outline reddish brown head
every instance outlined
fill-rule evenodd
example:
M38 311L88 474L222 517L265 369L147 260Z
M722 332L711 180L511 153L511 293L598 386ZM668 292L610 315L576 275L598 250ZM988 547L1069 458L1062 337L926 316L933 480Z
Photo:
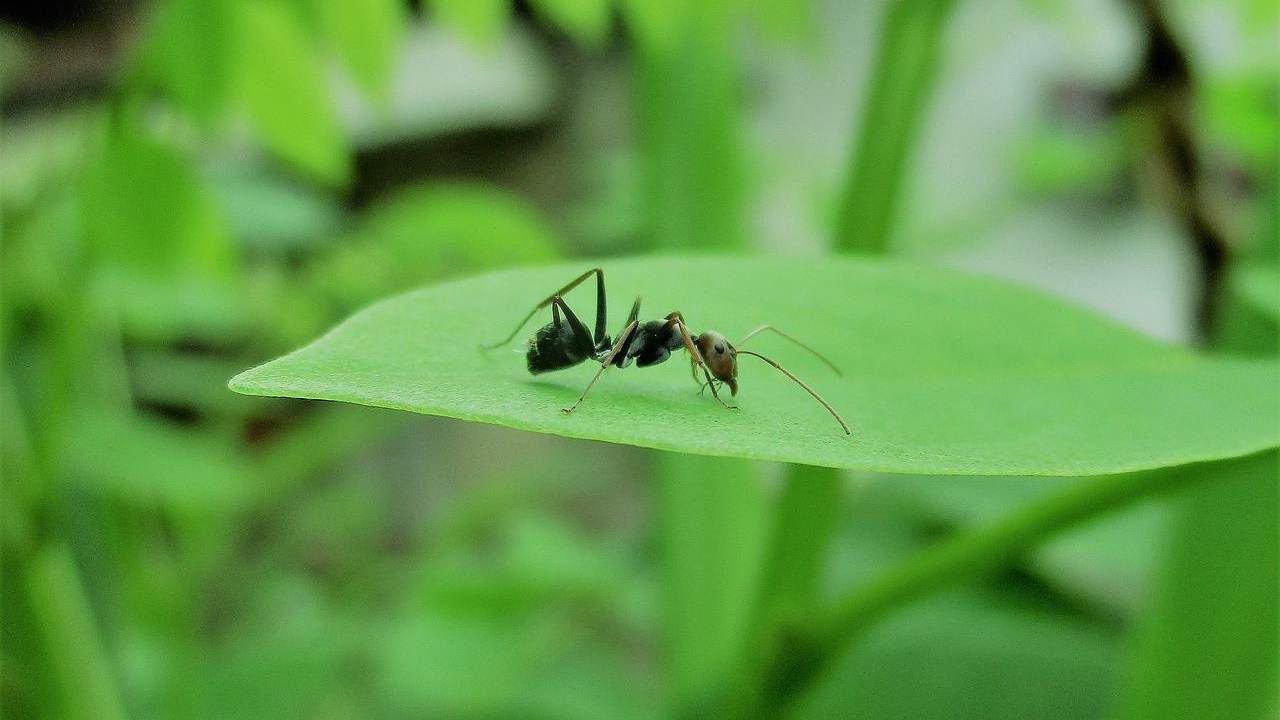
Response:
M712 331L706 331L695 337L694 342L713 376L728 385L732 395L736 396L738 387L736 378L737 374L737 351L722 334Z

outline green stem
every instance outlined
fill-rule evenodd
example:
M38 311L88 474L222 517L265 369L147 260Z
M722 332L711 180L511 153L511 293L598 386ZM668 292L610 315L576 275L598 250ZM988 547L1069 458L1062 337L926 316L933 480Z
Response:
M43 635L42 640L55 674L62 705L62 717L112 720L125 717L113 672L101 643L100 636L71 552L64 544L57 544L43 550L27 562L25 584L30 606Z
M640 152L640 198L643 205L643 237L651 248L712 250L745 246L745 179L742 148L742 118L739 99L741 75L737 60L732 5L711 0L683 4L666 43L655 43L639 38L635 48L634 83L637 94L636 134Z
M842 478L840 472L829 468L793 465L786 469L785 483L778 501L764 573L763 591L758 615L766 622L782 617L804 617L811 611L816 600L823 563L836 523L841 498Z
M765 681L784 641L784 631L811 616L817 602L821 577L840 511L843 484L841 472L831 468L797 465L786 466L781 492L774 506L762 573L752 612L753 637L735 677L719 707L723 717L759 717L767 703L771 703Z
M834 250L886 254L894 216L893 212L920 118L936 76L939 41L952 0L898 0L886 17L871 81L871 86L846 173L844 197L833 243ZM778 651L789 641L788 632L812 615L824 559L834 530L841 499L841 473L834 469L793 466L786 470L755 614L759 635L740 675L736 694L749 714L759 714L770 676L788 672Z
M864 105L851 155L836 227L836 248L843 251L883 253L888 246L904 172L937 74L940 45L953 0L896 0L889 9L884 21L873 67L869 95Z
M890 569L835 604L807 635L805 645L827 659L891 610L936 591L947 585L995 570L1051 538L1055 533L1153 495L1166 492L1211 475L1192 465L1157 471L1090 478L1027 505L988 524L961 532Z

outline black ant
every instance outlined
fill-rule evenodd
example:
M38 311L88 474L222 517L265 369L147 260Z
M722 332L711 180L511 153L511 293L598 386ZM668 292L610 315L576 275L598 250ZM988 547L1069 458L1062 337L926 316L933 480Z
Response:
M504 340L482 348L488 351L508 344L536 313L550 305L553 311L553 321L539 329L528 344L526 356L528 372L537 374L576 366L590 357L602 365L573 405L561 410L568 415L575 410L605 370L612 365L623 369L634 361L637 367L647 367L665 362L673 352L682 348L689 352L694 380L701 386L700 394L709 387L716 400L727 409L734 410L737 406L726 403L719 393L720 385L728 385L733 397L737 391L737 355L742 354L756 357L770 364L797 383L830 412L846 434L851 434L848 425L836 410L811 387L772 359L751 351L739 349L718 332L708 331L692 336L680 311L671 312L663 319L641 323L637 320L641 301L639 297L634 302L623 330L615 342L611 342L606 330L607 316L603 269L595 268L584 273L536 305ZM562 297L592 275L596 276L596 313L594 337ZM839 374L838 368L815 350L770 325L764 325L747 334L739 344L766 330L774 332L809 351ZM699 368L706 381L698 379Z

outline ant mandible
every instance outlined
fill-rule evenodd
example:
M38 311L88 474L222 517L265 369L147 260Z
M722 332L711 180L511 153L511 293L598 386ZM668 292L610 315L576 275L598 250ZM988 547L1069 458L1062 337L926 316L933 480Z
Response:
M611 342L606 330L607 316L604 276L602 268L592 268L535 305L506 338L482 349L491 350L508 344L536 313L550 305L553 312L552 322L538 329L528 344L526 356L528 372L538 374L575 366L590 358L600 363L600 368L572 406L561 409L569 415L581 404L595 383L609 366L625 368L634 361L637 367L657 365L667 360L672 352L683 348L689 353L694 380L701 386L699 394L709 387L716 400L727 409L735 410L738 406L728 404L720 395L719 386L727 384L733 397L737 392L737 356L741 354L756 357L771 365L801 386L833 416L847 435L852 433L847 424L837 411L809 385L775 361L758 353L738 348L718 332L708 331L692 336L680 311L671 312L662 320L638 322L641 299L637 297L630 311L627 322L616 341ZM594 336L590 333L562 297L594 274L596 278L596 312ZM764 325L747 334L739 344L766 330L775 332L813 354L839 375L839 369L814 349L770 325ZM700 369L706 382L697 378Z

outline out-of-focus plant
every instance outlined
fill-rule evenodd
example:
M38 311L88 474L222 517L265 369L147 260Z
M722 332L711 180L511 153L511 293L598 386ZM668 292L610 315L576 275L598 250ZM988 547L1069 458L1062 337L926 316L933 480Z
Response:
M1207 206L1234 247L1206 333L1216 350L1256 356L1246 361L1209 360L1130 337L1089 345L1102 323L1012 303L1040 322L944 327L888 348L848 335L848 307L870 338L895 316L909 330L911 307L882 308L927 276L904 265L885 272L883 285L826 288L828 310L799 321L863 371L971 364L988 382L883 381L878 371L838 385L842 408L871 428L844 465L927 472L1108 472L1173 463L1171 470L1076 479L885 477L790 466L775 489L771 468L732 458L654 455L653 527L603 533L593 515L635 513L617 464L593 444L545 445L480 429L409 434L396 414L228 394L226 377L306 342L366 304L448 274L552 259L570 246L519 194L478 181L437 180L353 201L359 145L386 137L352 128L332 84L352 85L373 116L391 111L398 52L420 20L397 0L162 0L146 7L137 43L102 98L5 132L0 199L5 226L0 255L0 437L4 490L0 511L0 712L74 717L419 716L647 717L716 715L1101 717L1114 697L1128 717L1253 717L1274 701L1275 452L1196 465L1274 442L1262 368L1273 367L1277 336L1274 59L1223 72L1191 60L1196 101L1185 110ZM802 36L815 13L808 3L718 0L702 3L589 0L428 0L427 20L489 53L529 20L588 56L624 46L634 106L634 176L605 190L631 215L595 223L640 249L750 248L753 158L745 144L743 27ZM525 383L516 357L481 359L461 337L546 291L512 283L488 296L451 297L432 314L404 298L380 308L396 322L369 330L364 316L311 350L245 377L291 384L289 392L440 411L419 373L446 354L458 380L449 414L543 427L544 420L509 407L515 397L555 409L556 384ZM918 134L946 56L943 38L956 2L889 1L839 201L833 250L892 251ZM1168 94L1129 92L1142 83L1066 94L1104 100L1097 116L1046 124L1026 141L1019 161L1028 198L1114 199L1159 158ZM765 417L737 439L696 431L717 410L644 373L620 374L590 404L614 419L575 434L705 452L820 462L821 437L775 444ZM1093 386L1072 378L1006 384L1012 362L1050 347L1085 360L1151 361ZM800 296L783 286L728 308L699 296L697 323L753 322ZM758 378L743 403L782 409L824 428L829 419L793 387ZM1104 513L1185 484L1195 486L1151 522L1124 517L1049 541ZM1076 444L1031 445L1017 419L1072 406ZM630 284L654 305L691 306L656 259L636 260ZM432 457L409 471L465 490L404 500L406 444ZM1275 23L1274 6L1247 0L1230 9L1256 28ZM1125 399L1167 407L1135 438ZM1167 567L1134 562L1132 548L1156 549L1170 517ZM1127 659L1120 631L1154 598ZM372 378L363 365L378 344L394 375ZM1004 571L1013 576L947 594L943 588ZM773 280L765 266L724 281ZM481 382L507 401L473 402ZM1199 410L1203 433L1172 422ZM1170 3L1175 30L1194 4ZM314 355L342 349L341 367ZM690 433L665 436L673 417ZM914 351L950 337L937 354Z
M339 197L351 177L351 145L342 135L326 69L333 58L378 105L383 101L408 16L400 2L267 2L163 0L148 7L141 37L101 105L93 103L48 126L35 122L5 135L3 313L5 712L23 717L40 711L63 717L113 717L183 710L200 717L245 687L209 670L226 660L204 632L219 579L243 562L242 529L279 510L300 484L402 425L387 415L239 400L225 393L224 376L263 354L279 353L378 296L456 271L552 257L560 251L558 238L526 204L497 188L441 182L389 199L363 219L350 221ZM296 623L258 636L262 648L287 663L310 649L298 644ZM337 646L315 660L324 678L348 655ZM229 155L263 158L214 163ZM298 708L312 702L299 687Z

